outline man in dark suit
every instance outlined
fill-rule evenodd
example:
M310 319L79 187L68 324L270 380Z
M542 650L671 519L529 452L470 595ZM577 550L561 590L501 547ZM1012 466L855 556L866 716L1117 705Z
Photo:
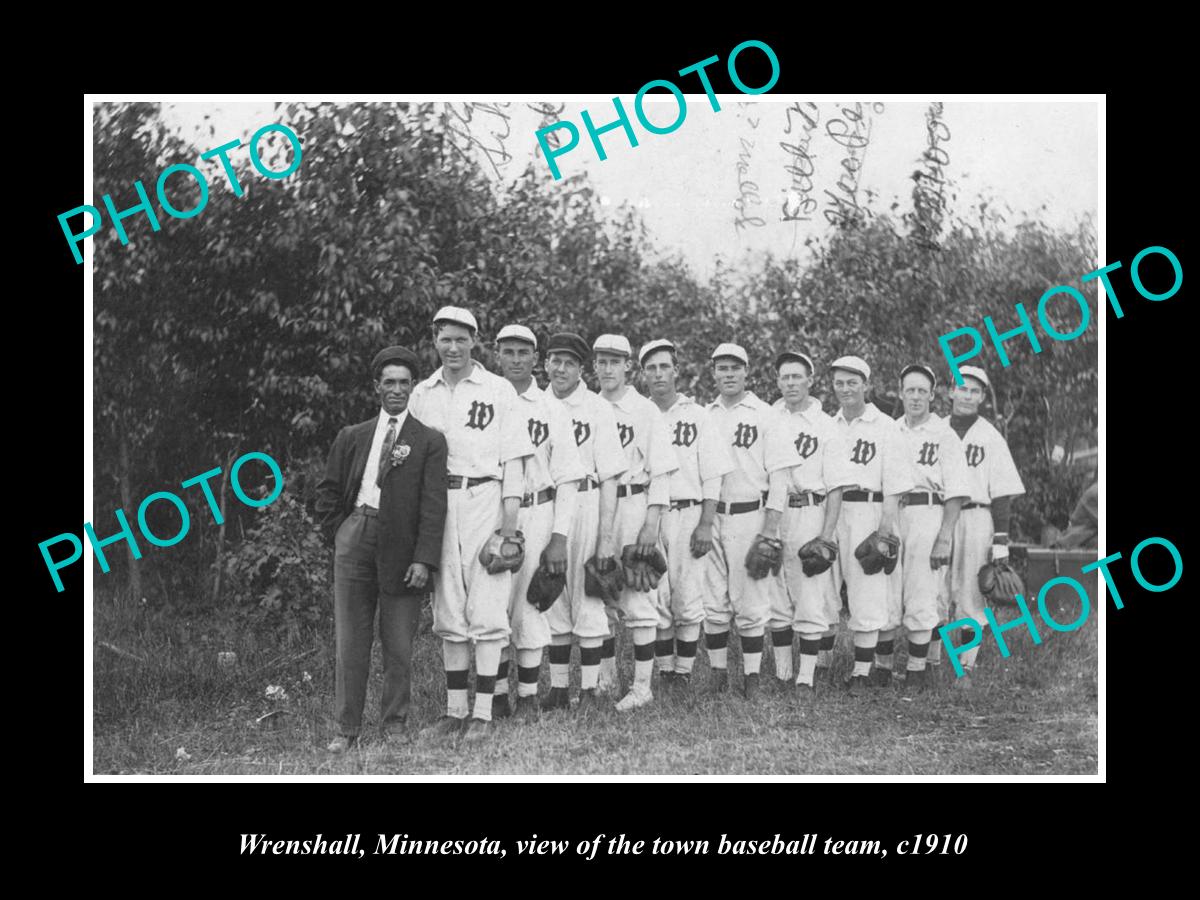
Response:
M335 714L341 734L328 745L329 752L343 753L358 741L366 695L377 605L383 658L383 686L380 725L386 739L405 738L411 690L410 667L422 596L439 561L447 506L446 445L443 435L421 423L406 409L414 385L420 376L418 357L407 348L392 346L377 354L372 363L373 386L383 409L366 422L342 428L334 442L323 478L317 488L316 510L323 533L335 545L334 594L336 641L336 685Z

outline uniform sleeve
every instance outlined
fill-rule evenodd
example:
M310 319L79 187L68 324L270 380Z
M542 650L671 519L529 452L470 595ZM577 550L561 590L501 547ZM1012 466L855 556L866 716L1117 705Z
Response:
M514 459L518 459L532 455L535 451L522 411L518 405L520 401L511 385L505 382L508 387L507 393L502 393L498 401L502 415L500 441L500 455L499 462L503 464Z
M652 481L660 476L669 475L679 469L678 458L670 443L670 434L664 418L655 408L650 415L650 426L647 445L647 456L646 467Z
M664 506L669 505L670 499L670 473L664 473L651 477L648 491L647 504L650 506L659 505Z
M940 459L943 490L945 498L962 497L969 499L971 495L971 485L966 463L965 452L961 439L952 429L946 428L940 440Z
M889 495L905 493L913 489L914 483L910 467L911 463L907 450L907 442L898 428L893 427L881 437L883 454L881 480L884 495Z
M718 480L735 469L735 461L729 448L725 443L716 424L705 411L701 411L697 417L698 439L699 444L698 457L699 476L707 491L709 482L714 479ZM705 493L705 499L716 499L710 497Z
M426 416L424 407L426 391L424 382L419 382L413 389L407 406L408 412L424 424L428 424L428 420Z
M836 427L831 427L819 439L823 444L823 448L820 452L821 462L821 477L827 491L846 486L857 484L857 478L848 461L849 452L844 437Z
M1002 435L997 432L988 450L992 458L989 474L988 490L991 498L1020 495L1025 493L1025 488L1012 458L1010 450Z
M554 503L554 507L552 531L565 537L569 534L571 523L574 517L577 504L577 496L578 492L576 484L566 481L563 485L558 486Z
M606 400L594 405L592 420L595 430L593 437L593 452L597 478L602 481L619 476L627 470L628 465L624 450L621 445L616 420L611 405Z
M790 468L799 462L795 446L792 442L791 437L793 429L789 428L785 420L778 416L766 426L764 458L764 467L768 474L781 469Z
M549 470L552 481L556 487L583 478L586 474L574 437L570 422L560 409L551 407L549 414L550 441Z

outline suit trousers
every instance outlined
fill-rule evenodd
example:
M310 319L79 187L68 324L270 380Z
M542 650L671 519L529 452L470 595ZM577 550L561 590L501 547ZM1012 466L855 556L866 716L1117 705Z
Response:
M334 598L336 657L335 717L342 734L353 737L360 733L368 682L377 608L383 660L383 679L380 726L384 731L401 726L407 718L411 699L411 668L413 644L420 618L421 595L401 595L382 593L379 588L376 555L378 536L378 519L355 511L340 526L335 537Z

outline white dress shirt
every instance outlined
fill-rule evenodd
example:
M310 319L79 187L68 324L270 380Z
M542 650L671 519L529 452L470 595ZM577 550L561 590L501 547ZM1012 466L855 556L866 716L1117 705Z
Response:
M377 509L380 504L381 489L376 483L378 476L383 443L389 428L389 420L394 419L397 438L408 414L407 407L403 412L395 416L390 415L386 410L381 409L376 425L355 506L366 505Z

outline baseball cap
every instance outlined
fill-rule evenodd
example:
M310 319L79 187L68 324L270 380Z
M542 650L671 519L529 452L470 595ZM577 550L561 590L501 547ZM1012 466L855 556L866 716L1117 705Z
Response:
M448 322L458 324L468 328L473 332L478 332L477 321L471 312L463 308L451 306L444 306L434 315L433 324Z
M798 361L803 363L807 367L809 376L815 373L815 367L810 357L800 351L785 349L775 358L775 368L778 370L784 362L791 361Z
M496 338L497 342L505 340L517 340L526 342L530 344L536 349L537 345L537 339L533 332L525 326L517 324L508 324L501 329Z
M603 334L596 338L592 346L593 352L604 352L632 357L632 352L631 346L627 338L622 335L610 334Z
M841 369L860 375L865 380L870 380L870 375L871 371L869 365L859 357L851 355L847 355L838 358L829 366L830 370Z
M745 350L740 345L733 343L720 343L709 358L714 361L723 357L728 357L736 359L743 363L744 365L748 365L748 356Z
M409 369L414 381L420 378L420 361L416 354L408 348L396 345L388 347L378 352L374 357L371 364L371 372L373 377L377 377L382 367L389 363L401 364Z
M990 382L984 370L978 367L972 366L963 366L959 368L959 372L962 377L972 377L978 380L986 387L990 387Z
M904 367L900 372L899 381L901 386L906 375L912 372L919 372L925 375L930 379L932 388L936 388L937 384L937 380L934 371L929 367L922 364L911 364Z
M577 357L581 363L585 363L589 356L589 349L587 343L579 334L564 332L555 334L550 337L545 350L547 355L556 351L569 353Z
M648 356L653 353L660 350L668 350L674 352L676 348L672 342L666 339L656 339L644 344L639 351L639 364L643 363Z

